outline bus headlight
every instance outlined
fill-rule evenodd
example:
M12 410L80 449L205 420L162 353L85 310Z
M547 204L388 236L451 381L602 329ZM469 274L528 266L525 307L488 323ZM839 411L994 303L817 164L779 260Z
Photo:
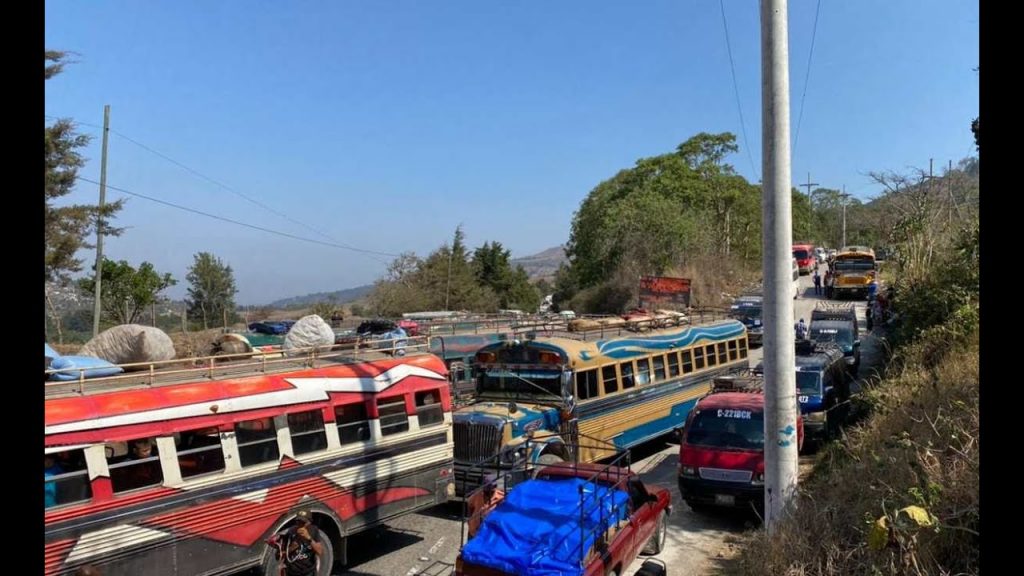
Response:
M697 477L697 472L695 467L689 466L685 466L679 465L679 474L682 476L693 477Z
M751 483L757 485L763 485L764 483L764 473L760 473L758 474L752 478Z

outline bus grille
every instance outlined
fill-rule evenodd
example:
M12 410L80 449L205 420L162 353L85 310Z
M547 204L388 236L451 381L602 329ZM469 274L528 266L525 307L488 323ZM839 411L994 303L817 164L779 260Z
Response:
M501 437L501 427L489 424L464 422L455 422L453 427L455 460L462 462L476 463L493 456L498 453Z

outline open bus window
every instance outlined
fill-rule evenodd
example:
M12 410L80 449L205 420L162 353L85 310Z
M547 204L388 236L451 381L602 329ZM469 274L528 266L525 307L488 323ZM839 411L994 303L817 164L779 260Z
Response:
M731 360L736 360L739 358L737 349L738 343L737 345L737 340L731 340L728 342L729 358Z
M368 441L371 435L369 418L367 414L366 404L361 402L335 406L335 419L341 445L353 443Z
M706 352L705 353L706 362L709 367L718 365L717 364L715 352L715 344L710 344L705 347Z
M598 396L598 380L597 369L593 369L577 372L575 376L576 380L577 396L578 400L585 400L590 398L594 398Z
M440 396L437 390L430 391L416 392L415 399L417 416L419 425L421 428L442 423L444 422L443 409L440 400Z
M272 461L276 462L279 458L279 451L276 427L272 417L268 417L235 423L235 435L238 446L241 467L251 466Z
M676 377L680 375L680 371L679 360L678 352L672 351L667 354L668 370L668 377L672 378Z
M297 455L323 450L327 448L327 441L325 427L321 410L312 410L305 412L288 414L287 418L292 442L293 453Z
M727 363L728 359L726 346L726 342L721 342L717 344L718 356L718 364L723 364Z
M691 350L685 350L681 352L682 356L683 372L685 374L693 372L694 368L693 361L693 355Z
M225 467L220 435L217 428L204 428L195 430L181 432L177 450L177 456L182 478L185 478L222 471Z
M615 365L610 365L602 367L602 376L604 383L604 394L612 394L618 391L618 385Z
M88 500L92 497L90 482L83 449L74 449L44 455L45 508Z
M637 370L636 383L639 385L645 385L651 383L650 362L648 358L637 359Z
M396 434L408 431L409 427L408 418L406 413L404 397L378 398L378 411L381 430L381 434L385 436Z
M748 356L747 339L744 337L739 339L739 352L740 358L747 358Z
M155 440L147 437L130 440L126 442L113 442L107 444L106 449L109 470L113 493L118 493L161 484L163 480L163 473Z
M665 380L666 376L665 367L665 356L654 356L653 359L654 381L661 381Z
M704 351L704 347L700 346L693 349L694 357L694 361L695 369L699 370L705 368Z
M621 364L622 386L623 390L631 388L635 385L633 373L633 366L632 362L628 361Z

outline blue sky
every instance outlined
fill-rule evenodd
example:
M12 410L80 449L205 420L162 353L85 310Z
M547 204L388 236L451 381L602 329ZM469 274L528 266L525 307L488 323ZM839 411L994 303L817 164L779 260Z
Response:
M46 115L74 118L93 139L81 176L99 181L103 105L111 105L108 185L284 233L386 253L427 253L448 240L461 222L471 247L495 239L520 257L566 242L572 215L591 188L642 157L665 153L698 132L734 132L741 150L729 160L746 179L756 182L761 174L760 27L758 1L725 0L724 5L740 100L736 102L720 2L712 0L645 1L442 1L47 1L45 47L75 52L75 63L45 85ZM790 71L794 185L811 180L867 199L877 192L866 172L946 165L974 153L970 122L978 113L978 2L946 0L822 1L815 33L816 0L789 2ZM389 259L280 237L132 197L116 221L126 233L105 243L105 254L137 264L145 260L180 280L168 295L181 298L194 253L209 250L234 268L242 305L373 282ZM98 186L81 181L69 202L96 202ZM191 169L184 169L130 141L149 147ZM813 33L814 47L808 82L807 66Z

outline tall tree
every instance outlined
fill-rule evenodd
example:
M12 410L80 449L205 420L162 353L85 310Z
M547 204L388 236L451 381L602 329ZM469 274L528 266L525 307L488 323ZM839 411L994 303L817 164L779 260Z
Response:
M117 262L104 258L102 269L102 312L108 320L116 324L131 324L136 322L147 308L157 302L160 292L178 283L169 273L159 274L151 263L143 262L136 270L126 261L122 260ZM95 279L90 277L78 280L79 287L88 294L95 296Z
M188 317L197 321L202 321L203 329L208 329L211 321L217 321L227 316L233 320L235 313L234 297L237 292L231 267L222 263L220 259L207 252L201 252L194 255L194 264L190 267L186 278L191 285L188 291L188 297L186 301L188 308Z
M74 123L69 119L59 119L44 128L45 160L45 204L44 227L45 249L45 281L66 281L70 274L81 270L82 260L76 256L79 250L92 248L89 238L99 224L105 236L118 236L123 230L109 226L108 221L122 208L123 200L106 203L101 210L97 205L79 204L58 206L57 201L71 192L75 185L78 170L86 163L79 150L89 144L90 136L77 133ZM48 50L45 54L44 78L48 80L59 74L67 62L68 53Z

